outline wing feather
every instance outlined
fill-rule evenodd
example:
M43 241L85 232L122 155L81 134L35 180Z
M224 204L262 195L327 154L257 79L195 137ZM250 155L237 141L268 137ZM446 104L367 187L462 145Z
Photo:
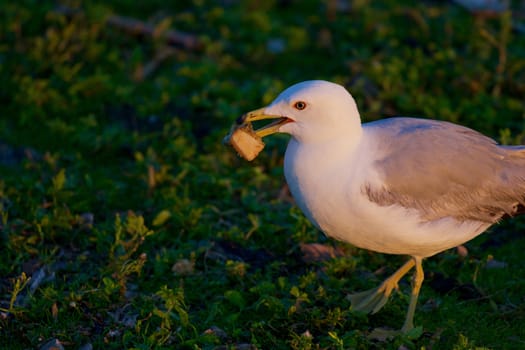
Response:
M446 122L412 118L391 118L363 125L365 132L373 134L377 157L373 164L373 169L379 174L382 184L366 183L363 189L371 201L383 206L398 205L419 210L425 220L434 220L445 217L452 217L462 220L473 220L494 223L504 215L515 215L519 206L525 203L525 147L500 146L493 140L469 128Z

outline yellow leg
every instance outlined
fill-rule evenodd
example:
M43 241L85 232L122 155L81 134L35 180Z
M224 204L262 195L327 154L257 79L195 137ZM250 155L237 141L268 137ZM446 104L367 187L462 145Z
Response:
M403 265L393 274L384 281L379 287L366 291L350 295L347 297L351 302L353 311L354 310L370 313L376 313L385 305L393 289L398 289L398 282L411 268L415 266L417 262L415 258L412 258Z
M424 272L422 266L422 258L415 257L411 260L415 262L415 272L412 284L412 289L410 301L405 321L403 326L401 330L404 333L406 333L414 328L413 323L413 319L421 286L423 282L424 278Z

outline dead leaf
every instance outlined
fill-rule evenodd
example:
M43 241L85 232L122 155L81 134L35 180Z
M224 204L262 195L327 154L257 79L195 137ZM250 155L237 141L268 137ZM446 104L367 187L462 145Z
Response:
M58 314L58 307L56 303L53 303L53 304L51 308L51 313L54 320L57 320Z
M458 255L464 258L468 256L468 249L463 245L461 245L456 247L456 251Z
M211 327L204 331L203 333L206 334L210 334L214 335L221 340L225 341L228 337L227 333L223 330L220 328L216 326L211 326Z
M176 276L185 276L193 274L195 265L194 262L191 261L187 259L180 259L173 265L172 270Z
M303 243L299 245L302 253L303 253L302 260L306 263L320 262L325 261L339 257L341 257L345 255L341 248L331 246L318 243L313 243L303 244Z
M301 334L302 337L309 338L313 338L313 337L309 330L307 330Z
M367 337L368 339L377 341L382 342L386 342L392 339L397 335L399 334L399 331L392 330L383 328L376 328L372 330L372 331Z
M290 192L288 185L285 183L284 183L279 192L277 199L280 201L292 204L295 204L295 202Z

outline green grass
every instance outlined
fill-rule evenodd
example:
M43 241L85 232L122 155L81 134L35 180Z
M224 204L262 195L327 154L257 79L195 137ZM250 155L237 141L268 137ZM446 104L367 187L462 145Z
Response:
M328 239L314 229L285 194L282 167L286 136L269 138L266 149L253 163L244 162L220 142L237 116L270 102L284 88L301 80L324 79L344 84L354 94L365 121L392 115L426 116L468 125L504 143L523 143L525 124L525 34L512 29L511 22L523 20L523 8L489 18L474 16L451 2L352 1L351 10L334 10L320 1L171 1L92 1L71 18L57 12L54 1L25 1L5 3L0 14L0 248L0 347L7 349L37 348L56 338L69 350L90 344L97 348L247 349L250 344L257 349L519 349L525 347L525 249L524 220L505 222L467 244L469 254L462 258L453 249L425 261L426 275L415 320L422 329L421 337L399 337L384 343L367 338L373 328L385 326L399 328L403 321L409 294L409 280L380 313L370 316L352 312L346 294L372 287L403 263L405 258L371 253ZM104 23L111 14L152 22L160 33L168 27L197 35L203 47L197 51L176 47L143 78L140 74L166 48L161 37L137 37ZM300 245L315 242L339 248L345 256L325 261L304 262ZM490 268L490 260L506 263L503 268Z

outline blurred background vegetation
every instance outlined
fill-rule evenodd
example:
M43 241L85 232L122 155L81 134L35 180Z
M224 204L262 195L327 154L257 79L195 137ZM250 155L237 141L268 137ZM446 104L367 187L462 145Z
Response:
M409 280L381 314L366 316L352 312L344 295L373 286L405 258L369 253L326 238L312 227L293 204L286 188L281 168L287 137L269 138L265 151L252 163L244 162L220 142L237 116L268 103L287 86L303 80L322 79L344 84L356 99L365 121L396 115L432 117L472 127L504 143L523 143L525 128L525 4L516 0L501 8L498 1L316 1L312 0L128 1L21 1L4 2L0 11L0 243L0 348L10 349L93 348L319 349L376 348L407 349L469 349L473 348L514 349L525 348L525 277L523 220L504 223L460 249L441 254L425 262L427 275L416 316L419 333L385 342L368 337L373 327L399 327L404 317Z

